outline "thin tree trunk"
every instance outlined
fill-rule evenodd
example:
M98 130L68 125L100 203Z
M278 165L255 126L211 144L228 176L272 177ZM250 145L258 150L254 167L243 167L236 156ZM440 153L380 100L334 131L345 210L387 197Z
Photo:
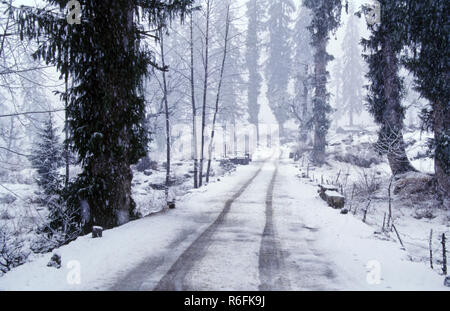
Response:
M194 49L193 26L193 17L191 12L190 19L190 53L191 61L190 74L191 94L192 110L193 116L192 120L193 124L192 131L193 147L194 169L194 188L198 188L198 156L197 133L197 123L195 95L194 69Z
M166 71L164 70L162 71L163 83L163 96L165 112L166 137L166 164L167 162L166 169L165 190L165 194L166 202L168 201L170 182L170 162L171 158L170 135L170 120L168 104L167 91ZM163 68L167 67L165 64L164 45L164 37L163 30L160 30L160 40L161 62Z
M236 120L234 115L232 120L233 124L233 144L234 156L237 157L237 143L236 126Z
M224 152L223 154L225 159L227 156L227 135L226 124L224 124L222 125L223 133L223 152Z
M67 189L69 182L69 165L70 167L69 158L70 160L69 153L69 135L68 114L68 71L65 75L65 126L64 124L65 138L64 144L65 150L65 188ZM66 53L66 62L68 62L68 58Z
M307 128L307 124L306 124L308 117L307 119L308 113L308 72L309 66L305 64L305 79L303 82L303 97L302 118L302 127L301 132L302 130L301 137L301 141L306 143L308 134Z
M208 78L209 72L208 74L209 51L209 35L210 13L210 0L207 0L206 17L206 23L205 46L205 59L204 82L203 95L202 118L202 128L201 151L200 165L199 176L199 186L202 187L203 175L204 150L205 140L205 135L206 113L207 90L208 86Z
M208 184L209 179L211 164L214 140L215 132L215 125L218 111L220 96L221 88L223 80L223 76L225 65L227 53L228 41L229 28L230 24L229 16L230 6L227 6L226 25L224 47L223 57L221 66L219 82L217 92L213 121L212 125L211 138L209 143L208 156L208 160L206 176L206 181Z

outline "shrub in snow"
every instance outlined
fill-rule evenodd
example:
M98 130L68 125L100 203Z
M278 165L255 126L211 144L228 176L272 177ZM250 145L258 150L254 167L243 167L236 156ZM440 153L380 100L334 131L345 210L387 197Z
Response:
M31 243L30 248L34 253L45 253L49 252L58 247L66 243L66 238L64 233L56 231L52 233L45 232L45 228L40 228Z
M357 193L360 195L365 196L369 196L373 195L373 193L379 190L381 186L381 179L377 171L373 169L367 170L363 169L359 172L359 176L358 180L355 184Z
M16 232L14 232L5 225L1 225L0 228L0 272L5 273L11 270L11 269L24 263L30 254L24 250L24 245L23 241Z
M152 169L153 165L154 165L153 160L152 162L148 156L143 157L145 158L140 159L138 163L135 168L136 168L136 170L140 172L144 172L146 170Z
M7 209L0 211L0 220L9 220L15 218L11 215L10 215Z
M444 285L448 287L450 287L450 276L446 276L446 278L444 280Z
M6 194L0 197L0 204L10 204L14 202L17 198L14 196L10 194Z

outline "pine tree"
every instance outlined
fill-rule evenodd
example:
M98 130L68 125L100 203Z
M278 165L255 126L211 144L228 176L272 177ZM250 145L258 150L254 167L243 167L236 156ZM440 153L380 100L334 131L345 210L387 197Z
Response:
M327 53L327 44L329 40L330 33L336 30L340 23L342 5L341 0L305 0L303 5L312 10L313 18L309 28L312 38L312 45L315 49L314 60L315 65L314 82L315 91L313 101L314 142L312 158L314 162L320 165L325 162L326 136L330 126L330 122L327 115L332 111L329 102L329 94L326 87L329 74L326 69L328 62L333 60L333 56Z
M449 76L449 38L448 15L450 8L449 0L427 0L421 1L403 0L405 11L401 22L406 26L407 44L414 51L405 58L406 67L416 76L417 89L423 97L429 100L431 108L424 110L422 115L425 127L434 131L434 139L431 145L434 152L435 162L435 172L440 192L448 196L450 190L450 90L448 86Z
M284 123L288 120L289 103L290 99L287 90L290 77L292 70L292 48L290 43L292 32L290 28L292 21L291 15L295 10L295 4L290 0L272 0L269 10L269 19L267 22L267 28L270 34L269 39L268 50L269 56L267 61L265 70L268 89L267 94L268 101L278 123L281 137L284 135Z
M358 31L357 18L354 14L354 10L353 6L350 6L349 11L349 16L346 28L346 32L343 43L342 48L344 52L344 63L342 75L342 103L338 103L338 110L340 110L340 114L348 114L349 126L354 126L354 115L362 113L363 103L363 99L361 90L363 89L363 68L361 62L361 54L359 47L360 36Z
M259 146L259 129L258 125L259 121L258 118L260 106L258 102L262 80L261 73L260 75L261 67L259 62L261 54L261 34L264 28L263 21L265 13L265 7L266 1L256 0L249 0L247 3L247 13L248 23L246 43L246 63L249 75L248 78L248 99L249 121L252 124L256 126L257 136L257 143Z
M69 103L68 108L69 125L73 132L71 137L73 148L78 154L83 171L71 188L72 194L68 202L76 206L84 217L85 228L89 230L93 224L109 228L125 223L135 216L135 204L131 196L131 187L132 173L130 167L145 155L148 141L144 126L145 108L142 85L143 79L148 73L149 66L156 66L153 60L153 52L144 44L143 37L148 34L141 23L145 21L153 29L180 14L184 13L192 1L188 0L174 1L127 1L123 0L81 1L81 24L69 24L63 13L67 0L47 0L49 4L59 7L61 11L58 15L52 11L28 7L22 7L15 10L21 37L36 39L40 44L35 56L55 65L64 77L68 73L73 80L73 87L68 90Z
M362 40L365 51L371 52L364 55L369 67L369 71L367 75L370 81L368 88L367 100L370 113L374 116L375 120L381 127L379 134L378 146L380 151L387 154L388 159L391 170L394 175L405 173L414 170L406 154L405 145L403 135L403 125L405 110L401 103L404 93L404 85L403 80L399 75L400 65L400 53L403 48L405 35L403 30L402 6L400 2L392 1L383 1L381 4L381 19L379 24L370 25L371 35L369 39Z
M344 114L341 109L338 108L342 107L343 89L343 70L342 59L343 58L339 57L334 59L333 64L331 76L332 76L330 83L330 88L332 92L334 99L334 106L336 114L336 119L342 118ZM339 120L336 120L336 124L337 122Z
M38 175L37 182L43 191L45 197L55 195L58 193L61 187L61 177L58 172L58 170L62 164L62 150L52 116L50 114L48 118L45 122L43 128L38 131L35 144L30 158L32 165L37 171Z
M308 30L312 18L310 10L305 7L303 7L298 10L298 14L294 29L294 43L295 43L293 64L294 72L294 87L295 91L294 100L294 111L300 122L300 139L302 142L306 142L311 123L310 108L309 100L310 96L309 91L311 82L309 72L313 65L313 50L311 46L311 36Z

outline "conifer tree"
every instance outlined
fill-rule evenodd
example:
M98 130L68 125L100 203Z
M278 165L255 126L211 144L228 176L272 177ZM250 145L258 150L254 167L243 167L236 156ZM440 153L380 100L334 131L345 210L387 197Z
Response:
M267 22L267 29L269 32L268 55L269 54L266 64L267 96L271 108L278 123L281 137L285 134L283 132L284 124L288 118L289 104L290 100L287 90L290 77L292 70L292 48L290 43L292 34L291 26L292 20L292 14L295 10L295 4L290 0L272 0L269 9L269 18Z
M434 132L434 138L431 144L435 161L435 172L440 192L448 196L450 191L450 89L448 85L450 60L448 14L450 10L450 2L445 0L427 0L421 1L403 0L406 9L402 23L406 26L407 38L407 44L413 52L408 54L405 60L406 67L415 75L417 88L421 95L430 102L430 107L422 112L425 128L430 129Z
M342 46L344 53L342 79L342 103L338 103L337 109L339 110L341 115L347 114L349 127L354 125L354 115L362 113L363 103L362 93L363 85L363 68L361 62L361 54L359 47L360 36L357 23L357 18L354 14L354 10L353 6L350 6L349 11L349 16L346 28L346 32Z
M381 8L380 23L369 25L371 32L369 39L363 39L362 41L365 51L370 53L364 55L369 67L369 71L367 75L370 81L367 98L369 112L375 117L375 122L381 126L377 145L382 153L386 153L392 173L395 175L404 173L414 170L406 154L405 145L403 135L403 123L405 115L405 109L402 104L402 100L404 93L404 86L403 79L399 76L400 64L400 53L404 46L405 33L403 30L402 6L400 2L392 1L382 1Z
M316 163L320 165L325 162L325 150L327 143L326 136L330 126L328 115L331 111L329 100L329 94L326 87L329 74L326 68L329 61L333 60L333 56L327 53L327 44L329 40L330 33L336 30L340 23L342 5L341 0L305 0L303 4L312 11L313 17L309 28L312 38L312 45L315 49L314 54L314 60L315 68L313 84L315 88L313 100L314 145L312 156L312 160Z
M311 84L309 72L313 65L313 50L311 44L311 36L308 27L310 24L312 18L310 10L305 7L301 7L298 11L298 15L296 21L294 29L294 45L295 43L293 65L294 70L293 74L295 91L293 107L296 116L300 123L300 138L304 143L307 139L308 133L311 127L311 122L310 92Z
M188 0L166 1L138 1L112 0L94 1L80 0L80 23L70 23L74 11L70 11L68 17L64 12L67 0L47 0L48 4L60 10L50 10L46 8L22 7L14 9L21 37L28 37L38 41L39 47L34 55L57 67L62 76L69 74L73 81L73 86L68 89L68 117L70 127L73 131L71 138L73 148L78 154L83 171L73 185L69 202L80 210L87 231L93 224L109 228L125 223L135 216L135 204L131 196L132 173L130 167L145 155L148 141L144 126L145 108L142 86L143 78L147 75L149 66L156 67L153 52L144 44L143 37L156 35L145 30L154 29L159 25L185 12L192 1ZM144 29L142 22L148 23Z
M264 27L263 20L265 13L265 7L266 1L258 0L249 0L247 3L247 13L248 23L246 43L246 63L248 71L248 100L249 122L256 126L257 136L257 143L259 146L259 129L258 124L259 122L258 117L260 106L258 99L259 98L262 79L260 72L261 68L260 64L262 31Z
M45 122L43 128L38 131L34 148L30 159L33 167L37 170L38 177L37 182L43 191L45 197L55 195L57 194L61 187L61 176L59 175L58 170L62 164L62 150L52 116L50 114L48 118Z

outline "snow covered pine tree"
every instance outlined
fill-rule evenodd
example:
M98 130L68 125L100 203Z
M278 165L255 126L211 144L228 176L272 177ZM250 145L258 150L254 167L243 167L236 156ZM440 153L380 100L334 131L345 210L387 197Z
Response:
M45 202L49 196L56 195L62 186L61 182L62 182L61 176L59 175L58 170L62 165L62 147L59 141L56 128L51 114L49 114L48 118L45 122L43 128L39 130L30 160L33 166L37 171L38 175L37 182L43 191L43 196L42 198Z
M371 82L368 88L368 93L367 100L369 108L369 112L374 116L375 122L381 125L379 133L379 140L377 144L379 151L387 154L388 159L391 170L394 175L405 173L414 170L406 154L403 132L404 108L401 104L404 87L403 79L399 76L400 64L400 53L403 48L404 37L401 7L397 1L386 1L381 4L381 19L379 24L369 25L371 32L371 38L362 40L365 52L371 52L364 56L369 66L369 71L367 76Z
M329 94L326 87L329 74L326 69L328 62L333 60L333 56L327 53L326 49L329 38L330 32L334 31L338 28L340 21L342 5L341 0L305 0L303 5L312 11L313 17L309 28L312 38L312 45L315 50L314 59L315 67L314 80L313 84L315 88L315 93L313 99L314 146L312 155L313 161L317 164L322 165L325 161L326 136L330 125L328 114L332 111L329 102Z
M60 12L30 7L13 8L18 25L21 38L27 37L38 41L39 47L34 56L56 66L62 75L69 74L73 81L73 87L68 89L69 96L68 115L70 128L74 130L71 137L73 148L78 154L83 171L71 186L71 195L68 202L80 210L86 231L90 230L94 224L109 228L128 222L135 214L135 204L131 196L132 173L130 167L146 154L147 138L144 126L145 108L142 87L143 77L148 74L150 66L157 67L153 60L153 53L141 38L149 34L140 23L147 21L150 29L155 29L157 25L166 24L160 19L172 19L179 15L183 17L192 1L188 0L170 1L140 1L110 0L96 1L80 0L82 12L81 24L69 24L63 11L68 1L62 0L47 0L48 4L60 8Z

